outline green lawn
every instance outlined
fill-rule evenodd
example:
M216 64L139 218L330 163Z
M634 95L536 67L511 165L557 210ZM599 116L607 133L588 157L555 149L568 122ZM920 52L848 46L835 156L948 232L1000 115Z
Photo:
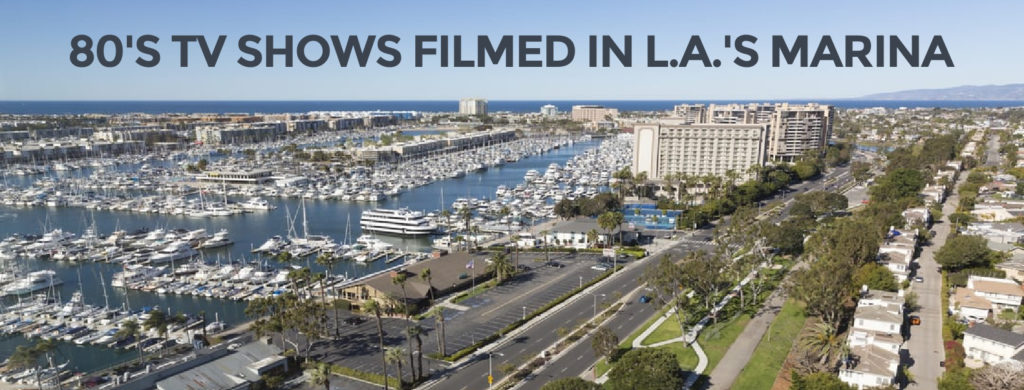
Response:
M706 372L710 372L715 366L751 319L749 315L742 315L729 321L706 328L699 337L699 342L708 357L708 365ZM687 370L694 369L699 361L693 349L681 343L674 343L659 348L667 349L676 354L680 367ZM680 336L679 327L673 318L669 318L645 340L645 345ZM621 344L619 348L628 349L634 339L658 317L654 317ZM597 376L601 376L610 368L606 360L601 360L597 364L595 369Z
M796 339L801 331L806 320L806 317L802 308L798 303L791 299L786 302L755 350L750 360L733 384L733 388L746 389L770 389Z

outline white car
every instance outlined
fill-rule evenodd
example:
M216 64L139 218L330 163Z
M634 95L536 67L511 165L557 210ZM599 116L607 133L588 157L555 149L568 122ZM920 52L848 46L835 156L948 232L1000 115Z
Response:
M609 267L603 264L597 264L590 267L590 268L597 271L606 271L610 268Z

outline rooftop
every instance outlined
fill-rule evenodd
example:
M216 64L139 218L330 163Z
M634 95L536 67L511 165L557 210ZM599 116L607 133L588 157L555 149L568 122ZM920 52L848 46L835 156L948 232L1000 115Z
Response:
M965 331L965 334L971 335L1003 344L1011 346L1015 348L1024 346L1024 334L1021 334L994 327L983 323L979 323L970 328Z

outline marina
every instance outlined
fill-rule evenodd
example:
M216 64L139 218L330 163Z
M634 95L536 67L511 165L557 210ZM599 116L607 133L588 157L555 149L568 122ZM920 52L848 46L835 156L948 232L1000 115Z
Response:
M483 169L475 169L408 189L375 203L343 201L313 197L274 197L222 191L226 186L212 186L206 194L232 205L248 204L252 212L240 212L227 218L198 218L182 215L96 208L0 206L0 219L12 222L0 225L0 237L38 235L21 248L32 246L37 253L71 243L69 251L55 251L44 257L21 256L26 252L8 251L4 255L24 273L50 269L63 283L47 287L57 299L71 297L80 290L84 304L130 310L156 306L177 313L214 315L228 327L244 322L244 300L288 289L281 281L289 265L274 260L284 251L297 258L296 266L308 266L318 273L325 269L313 261L316 254L329 253L346 258L335 266L330 283L343 283L414 260L449 235L402 236L364 231L360 225L364 211L376 209L405 209L421 214L440 232L457 233L463 226L453 218L442 218L438 210L471 207L482 236L495 235L538 222L550 214L549 206L560 196L584 196L607 183L607 178L575 178L566 164L574 159L597 164L596 157L585 158L585 150L597 148L599 141L584 141L561 145L559 149L535 149L527 156ZM151 251L148 256L97 256L99 245L83 252L74 248L125 232L143 234L140 239L162 229L166 246ZM89 371L132 358L132 353L87 343L79 344L72 342L59 345L75 370ZM26 335L16 332L0 340L0 354L7 354L27 342ZM516 213L502 220L495 207L502 202L515 202ZM18 298L3 298L5 307L18 305ZM149 166L173 166L178 164L154 161ZM51 237L41 245L35 245L47 233ZM95 354L103 359L84 359L80 357Z

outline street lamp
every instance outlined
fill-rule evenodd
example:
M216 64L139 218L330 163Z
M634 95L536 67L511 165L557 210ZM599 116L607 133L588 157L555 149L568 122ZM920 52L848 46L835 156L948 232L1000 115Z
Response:
M493 380L492 361L492 357L495 353L499 356L505 356L501 353L491 352L489 350L488 355L488 387L489 389L493 387Z
M593 298L593 317L596 318L597 310L597 304L596 299L598 295L602 296L600 297L605 297L606 295L607 294L592 294Z

